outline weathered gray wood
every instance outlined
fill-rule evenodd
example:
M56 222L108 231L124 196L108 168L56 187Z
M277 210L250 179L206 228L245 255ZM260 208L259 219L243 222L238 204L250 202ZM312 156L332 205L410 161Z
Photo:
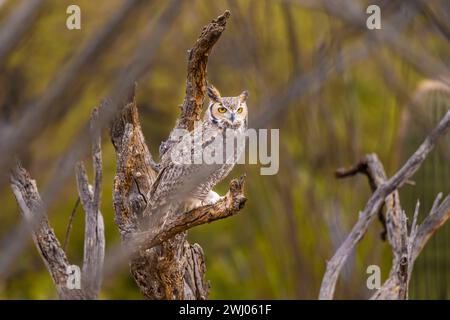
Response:
M100 201L102 174L101 141L101 134L98 124L98 109L96 108L92 111L90 125L92 149L92 158L94 173L94 186L89 185L85 168L82 162L77 163L76 170L76 178L79 197L85 213L85 227L84 252L82 274L82 287L87 299L96 299L101 289L102 273L104 259L105 247L104 224L103 217L100 211Z
M407 299L407 292L410 279L413 271L414 263L420 253L430 238L450 217L450 195L440 203L441 194L436 197L435 204L427 217L419 227L417 224L417 219L419 206L416 207L414 218L409 236L406 230L402 237L406 237L406 254L402 255L402 259L397 267L393 265L391 273L389 277L383 285L370 299ZM392 271L401 272L401 274L396 277L397 274ZM397 231L400 232L405 229Z
M87 175L83 163L79 162L76 168L76 177L79 197L86 214L85 225L84 255L80 289L71 289L67 287L69 261L54 232L49 225L44 204L39 194L35 181L31 179L29 173L17 163L10 176L10 183L21 212L28 223L36 246L56 286L60 299L97 299L101 285L105 246L104 227L103 217L99 211L102 173L101 154L101 136L96 127L97 117L97 109L93 110L91 121L92 132L92 143L94 174L94 187L89 186Z
M98 204L95 206L93 188L89 185L87 175L83 163L79 162L76 168L76 176L78 191L81 203L85 212L85 227L84 252L82 274L82 287L88 299L93 299L97 298L101 285L105 245L104 232L104 224L102 215L98 209Z
M432 209L429 214L418 228L412 238L412 246L410 255L413 262L417 258L423 248L426 244L430 238L450 217L450 194L438 205L434 205Z
M379 298L388 299L405 299L407 295L407 264L408 260L407 256L408 252L407 247L407 237L406 216L400 205L400 199L398 190L395 190L385 198L386 215L382 220L385 224L388 240L392 248L393 254L392 266L389 277L379 292L384 294L374 295ZM336 176L340 178L360 173L367 175L372 191L374 191L385 183L387 179L383 165L376 154L369 154L362 158L359 163L352 168L348 169L340 169L336 172Z
M369 225L382 206L386 197L406 183L409 179L418 169L428 154L434 147L439 139L448 132L450 125L450 109L436 127L426 138L416 151L396 174L377 188L365 206L364 211L360 213L358 220L345 240L331 259L327 264L326 272L323 278L320 290L319 299L332 299L334 294L336 283L341 269L347 258L366 232Z
M30 224L33 240L51 276L56 287L60 299L84 299L83 291L74 289L71 290L66 287L68 276L67 272L69 264L67 257L58 240L53 230L50 226L45 212L44 205L39 194L35 180L32 180L28 172L17 162L10 176L10 184L22 215ZM36 219L35 215L40 215L39 219Z

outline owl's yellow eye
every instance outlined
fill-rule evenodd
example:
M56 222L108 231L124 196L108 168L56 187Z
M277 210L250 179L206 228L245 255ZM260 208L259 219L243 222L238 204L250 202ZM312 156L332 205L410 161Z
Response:
M242 113L243 112L243 108L241 107L240 106L237 110L237 113Z
M220 107L217 109L219 113L224 113L228 110L224 107Z

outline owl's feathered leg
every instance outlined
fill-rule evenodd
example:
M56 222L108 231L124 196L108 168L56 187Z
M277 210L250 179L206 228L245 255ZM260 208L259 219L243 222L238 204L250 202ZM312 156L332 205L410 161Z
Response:
M191 198L186 201L183 207L183 211L186 212L190 211L194 209L202 206L214 204L215 203L222 198L219 194L212 190L211 190L203 200L201 200L197 198Z
M201 205L208 205L213 204L222 198L219 194L212 190L211 190L203 201L201 201Z

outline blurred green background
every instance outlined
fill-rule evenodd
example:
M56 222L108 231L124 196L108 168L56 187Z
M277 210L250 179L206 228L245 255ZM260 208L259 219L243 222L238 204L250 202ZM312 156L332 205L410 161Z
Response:
M229 180L243 172L247 172L246 192L248 199L245 209L237 216L198 227L189 232L190 241L199 243L205 251L208 278L211 282L211 299L316 299L326 263L351 229L371 192L364 176L336 181L333 173L336 168L355 164L364 153L377 152L389 176L395 172L449 107L448 100L437 97L424 112L432 114L432 121L424 126L416 125L409 104L418 84L426 78L416 67L385 45L378 45L376 52L356 65L346 66L343 59L342 72L330 77L321 88L312 92L302 92L280 112L269 118L267 128L280 128L280 170L276 176L260 176L258 165L237 166L228 179L216 188L219 193L226 192ZM144 133L153 155L157 156L160 142L165 139L175 122L184 93L187 50L193 45L203 25L229 8L232 16L224 33L214 48L208 63L208 78L225 96L236 95L246 88L250 92L249 105L250 119L261 116L263 101L270 97L270 107L277 107L286 87L300 75L313 72L323 60L365 37L365 33L320 10L312 9L300 1L250 0L193 1L182 1L182 9L159 47L151 69L138 82L137 98ZM3 118L13 122L20 116L23 106L44 94L53 77L121 5L122 1L47 0L36 21L0 71L0 106ZM144 7L128 19L109 50L83 78L84 88L66 113L61 114L36 137L24 153L22 160L42 191L54 171L57 161L89 118L90 111L106 96L113 80L124 66L141 39L142 30L155 21L166 5L166 1L149 1ZM367 298L372 294L366 287L366 268L373 264L380 265L384 280L390 271L391 253L389 244L380 239L381 225L375 221L347 263L338 283L336 297L343 299ZM411 286L411 298L450 298L450 228L446 226L440 230L418 259ZM21 254L7 278L0 280L0 299L52 299L57 297L51 279L30 239L27 249ZM416 186L406 185L402 191L402 204L410 216L418 198L422 200L421 217L426 214L438 192L450 193L449 139L441 143L414 179ZM419 11L403 32L410 45L438 58L448 65L450 49L448 39L437 30L427 15ZM103 141L104 183L101 209L105 219L107 249L119 240L112 205L112 186L115 170L115 154L106 132ZM73 174L61 190L49 210L51 224L62 243L70 214L77 198L75 178ZM113 278L105 279L101 299L142 299L125 263ZM7 235L21 219L10 187L4 184L0 192L1 214L0 241L7 239ZM84 219L82 209L78 207L67 250L71 263L82 265ZM80 5L82 17L82 30L66 29L66 7L71 4ZM378 1L383 9L383 19L387 19L400 7L401 1ZM0 24L15 8L18 1L0 1ZM427 4L432 10L434 1Z

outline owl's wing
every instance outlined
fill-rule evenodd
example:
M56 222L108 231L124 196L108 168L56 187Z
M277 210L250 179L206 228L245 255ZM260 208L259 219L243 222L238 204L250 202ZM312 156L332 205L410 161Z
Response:
M172 163L160 171L158 177L152 187L150 197L151 211L157 211L165 207L177 208L180 204L191 198L203 199L213 187L215 183L211 183L211 177L214 177L216 172L220 170L221 165L211 165L189 164L183 165Z
M164 160L162 168L150 192L150 205L152 211L160 210L163 207L179 204L190 198L194 197L198 199L204 198L214 185L212 180L223 165L219 164L205 164L185 163L178 161L167 154ZM212 131L207 125L193 131L185 139L196 139L200 134L206 137L205 142L206 143L221 133L216 130ZM193 149L186 149L186 140L183 140L173 147L182 149L189 154L194 153Z

